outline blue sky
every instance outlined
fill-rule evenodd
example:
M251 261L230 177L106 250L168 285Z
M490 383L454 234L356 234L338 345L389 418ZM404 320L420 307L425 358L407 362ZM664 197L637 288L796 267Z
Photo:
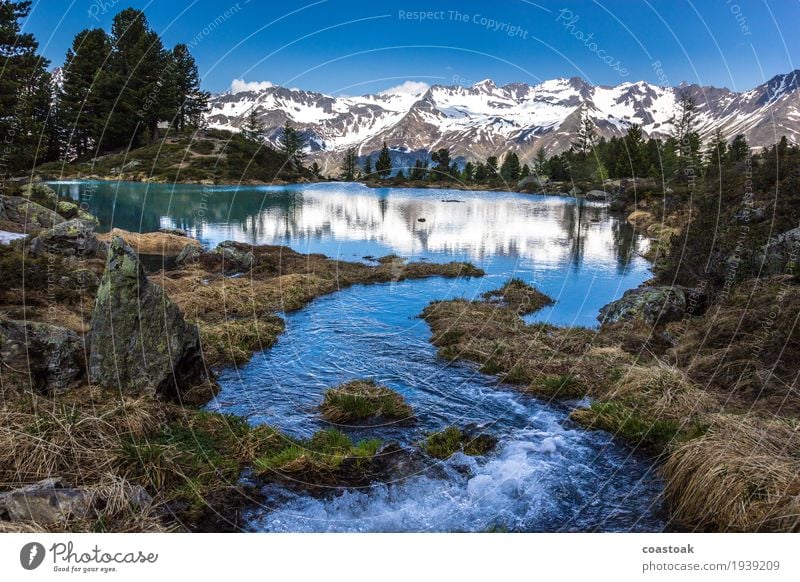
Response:
M800 36L795 32L800 19L800 0L596 0L550 2L546 0L429 1L263 0L34 0L34 9L24 27L38 37L43 54L59 66L74 35L82 29L100 26L109 30L114 13L128 6L143 9L168 46L185 41L197 59L205 88L214 92L228 89L234 79L277 84L334 94L357 94L380 91L407 81L468 85L489 77L499 84L518 81L532 83L551 78L581 76L598 85L643 80L673 86L683 81L747 90L777 74L800 68Z

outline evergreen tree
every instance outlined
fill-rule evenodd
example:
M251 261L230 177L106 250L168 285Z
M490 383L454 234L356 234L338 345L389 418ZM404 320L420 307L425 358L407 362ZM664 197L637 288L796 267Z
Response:
M474 180L479 183L484 181L487 179L487 175L486 168L485 164L479 162L476 166L474 173Z
M522 167L520 173L520 178L524 179L525 178L529 176L530 176L530 168L526 162Z
M498 175L498 160L497 156L491 156L487 158L485 168L486 178L490 180L494 180Z
M425 179L428 173L428 161L426 158L425 160L417 159L413 167L410 172L410 180L421 181Z
M107 34L101 29L86 29L77 34L67 53L63 70L63 83L59 101L59 107L68 149L67 154L82 157L98 146L113 103L103 91L103 83L106 78L106 69L111 48Z
M576 141L572 143L572 147L575 151L583 156L588 156L594 145L596 135L594 124L587 111L582 118L578 130L576 137Z
M53 96L50 75L47 71L48 61L37 55L38 43L31 34L22 32L19 21L25 19L30 12L31 2L3 0L0 4L0 139L3 145L0 161L0 176L32 167L34 163L45 161L50 139L45 131L54 126L50 121Z
M106 145L112 148L154 142L158 136L158 122L170 121L174 118L177 107L175 100L175 64L170 53L164 50L160 37L151 29L143 12L129 7L117 14L113 19L111 35L112 49L109 70L109 85L116 98L106 130Z
M641 128L638 124L632 124L629 128L624 138L624 145L627 161L624 175L622 176L638 177L642 177L646 170L643 166L643 153L644 145L643 134Z
M315 161L314 161L311 166L310 170L312 174L315 178L319 179L322 177L321 174L321 169L317 162Z
M515 181L519 179L521 169L518 155L512 151L508 151L505 156L499 172L504 181Z
M392 167L392 162L389 150L385 142L384 142L375 165L375 169L377 173L382 179L387 177L391 173Z
M178 44L173 49L172 54L175 70L176 115L174 121L174 125L180 132L189 127L197 127L201 125L203 118L203 114L208 108L209 93L200 89L200 80L196 63L186 44Z
M437 164L431 169L431 178L435 181L440 181L449 178L451 169L450 167L451 161L449 150L448 148L442 148L431 154L431 160Z
M355 148L351 147L346 150L342 166L342 172L341 176L344 181L353 181L356 179L358 170L357 159L357 153Z
M750 149L744 134L737 134L734 138L730 145L729 153L730 161L736 163L745 160L750 154Z
M685 92L681 92L678 105L679 109L674 124L673 136L674 140L678 175L679 179L693 180L700 168L701 163L700 156L701 143L697 127L695 112L696 105L694 99Z
M549 175L548 159L543 147L540 147L537 151L534 160L534 171L536 175L540 177Z
M241 133L247 140L261 144L264 140L266 131L263 124L259 118L259 109L254 106L249 111L246 119L241 128Z
M279 142L280 151L284 155L291 170L297 172L301 170L304 157L303 149L305 145L303 137L291 123L288 119L284 124Z
M720 129L717 129L714 136L710 142L707 154L707 160L708 168L718 170L726 165L728 160L727 142L723 137Z
M462 181L467 182L471 182L474 180L475 168L472 162L468 161L465 165L461 174Z
M364 176L368 178L372 175L373 171L372 170L371 157L369 154L364 161L363 172Z

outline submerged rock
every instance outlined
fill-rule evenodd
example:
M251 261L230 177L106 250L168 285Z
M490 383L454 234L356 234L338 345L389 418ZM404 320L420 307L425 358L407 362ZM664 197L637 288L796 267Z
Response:
M798 262L800 255L800 228L795 228L779 235L759 251L755 255L756 266L763 264L762 274L770 275L791 274L796 274L798 271Z
M99 243L95 233L95 223L77 218L58 224L52 228L42 231L31 242L31 249L35 254L48 253L70 256L87 257L93 257L98 253Z
M3 368L3 386L22 390L29 389L44 394L53 395L62 393L81 384L85 375L83 341L76 333L68 329L45 323L0 320L0 362Z
M591 190L585 194L586 200L593 201L605 201L609 198L609 194L602 190Z
M651 325L662 324L679 320L686 314L687 302L687 294L684 289L679 287L664 286L662 287L640 287L626 291L621 299L612 302L601 308L598 318L601 324L612 324L627 321L643 321Z
M104 386L116 388L125 393L142 394L180 398L186 392L209 381L202 358L198 328L187 323L179 309L166 295L163 289L149 280L136 254L120 237L114 237L110 245L105 273L98 289L91 327L91 349L89 369L91 382Z

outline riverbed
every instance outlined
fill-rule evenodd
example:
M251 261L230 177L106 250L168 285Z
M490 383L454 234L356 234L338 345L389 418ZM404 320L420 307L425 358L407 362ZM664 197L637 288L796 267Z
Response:
M665 527L659 497L661 486L652 460L634 451L605 432L583 430L567 419L573 403L551 404L515 392L469 363L449 363L437 358L426 323L417 317L430 301L460 297L474 298L516 276L554 297L556 304L528 317L532 321L593 327L599 308L650 277L649 265L640 255L647 246L620 217L610 214L604 205L570 198L507 193L446 190L378 189L339 183L272 187L214 187L125 183L76 182L53 185L83 203L101 220L101 231L116 227L139 232L180 227L210 247L226 239L255 244L283 244L305 253L320 253L345 261L367 261L393 253L412 260L473 262L488 274L479 279L428 279L349 288L317 300L301 311L285 314L287 329L273 348L255 355L248 364L219 369L220 393L208 409L245 415L253 423L268 423L300 438L326 426L316 410L325 389L355 378L371 378L401 393L414 409L419 422L412 427L390 425L352 431L353 439L375 437L412 447L428 434L447 426L477 423L500 440L497 449L485 457L473 458L458 454L443 462L431 460L425 468L399 482L313 495L277 485L265 489L266 504L248 512L248 528L254 531L653 531Z

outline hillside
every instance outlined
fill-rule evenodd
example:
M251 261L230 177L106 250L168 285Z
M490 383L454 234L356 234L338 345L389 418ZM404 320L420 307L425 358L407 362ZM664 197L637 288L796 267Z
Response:
M270 182L287 180L302 181L309 176L291 173L285 165L285 157L268 146L259 146L237 134L220 130L206 130L193 133L167 134L164 138L153 144L127 151L123 151L68 163L52 162L37 167L39 173L60 178L102 179L162 182L226 183Z

